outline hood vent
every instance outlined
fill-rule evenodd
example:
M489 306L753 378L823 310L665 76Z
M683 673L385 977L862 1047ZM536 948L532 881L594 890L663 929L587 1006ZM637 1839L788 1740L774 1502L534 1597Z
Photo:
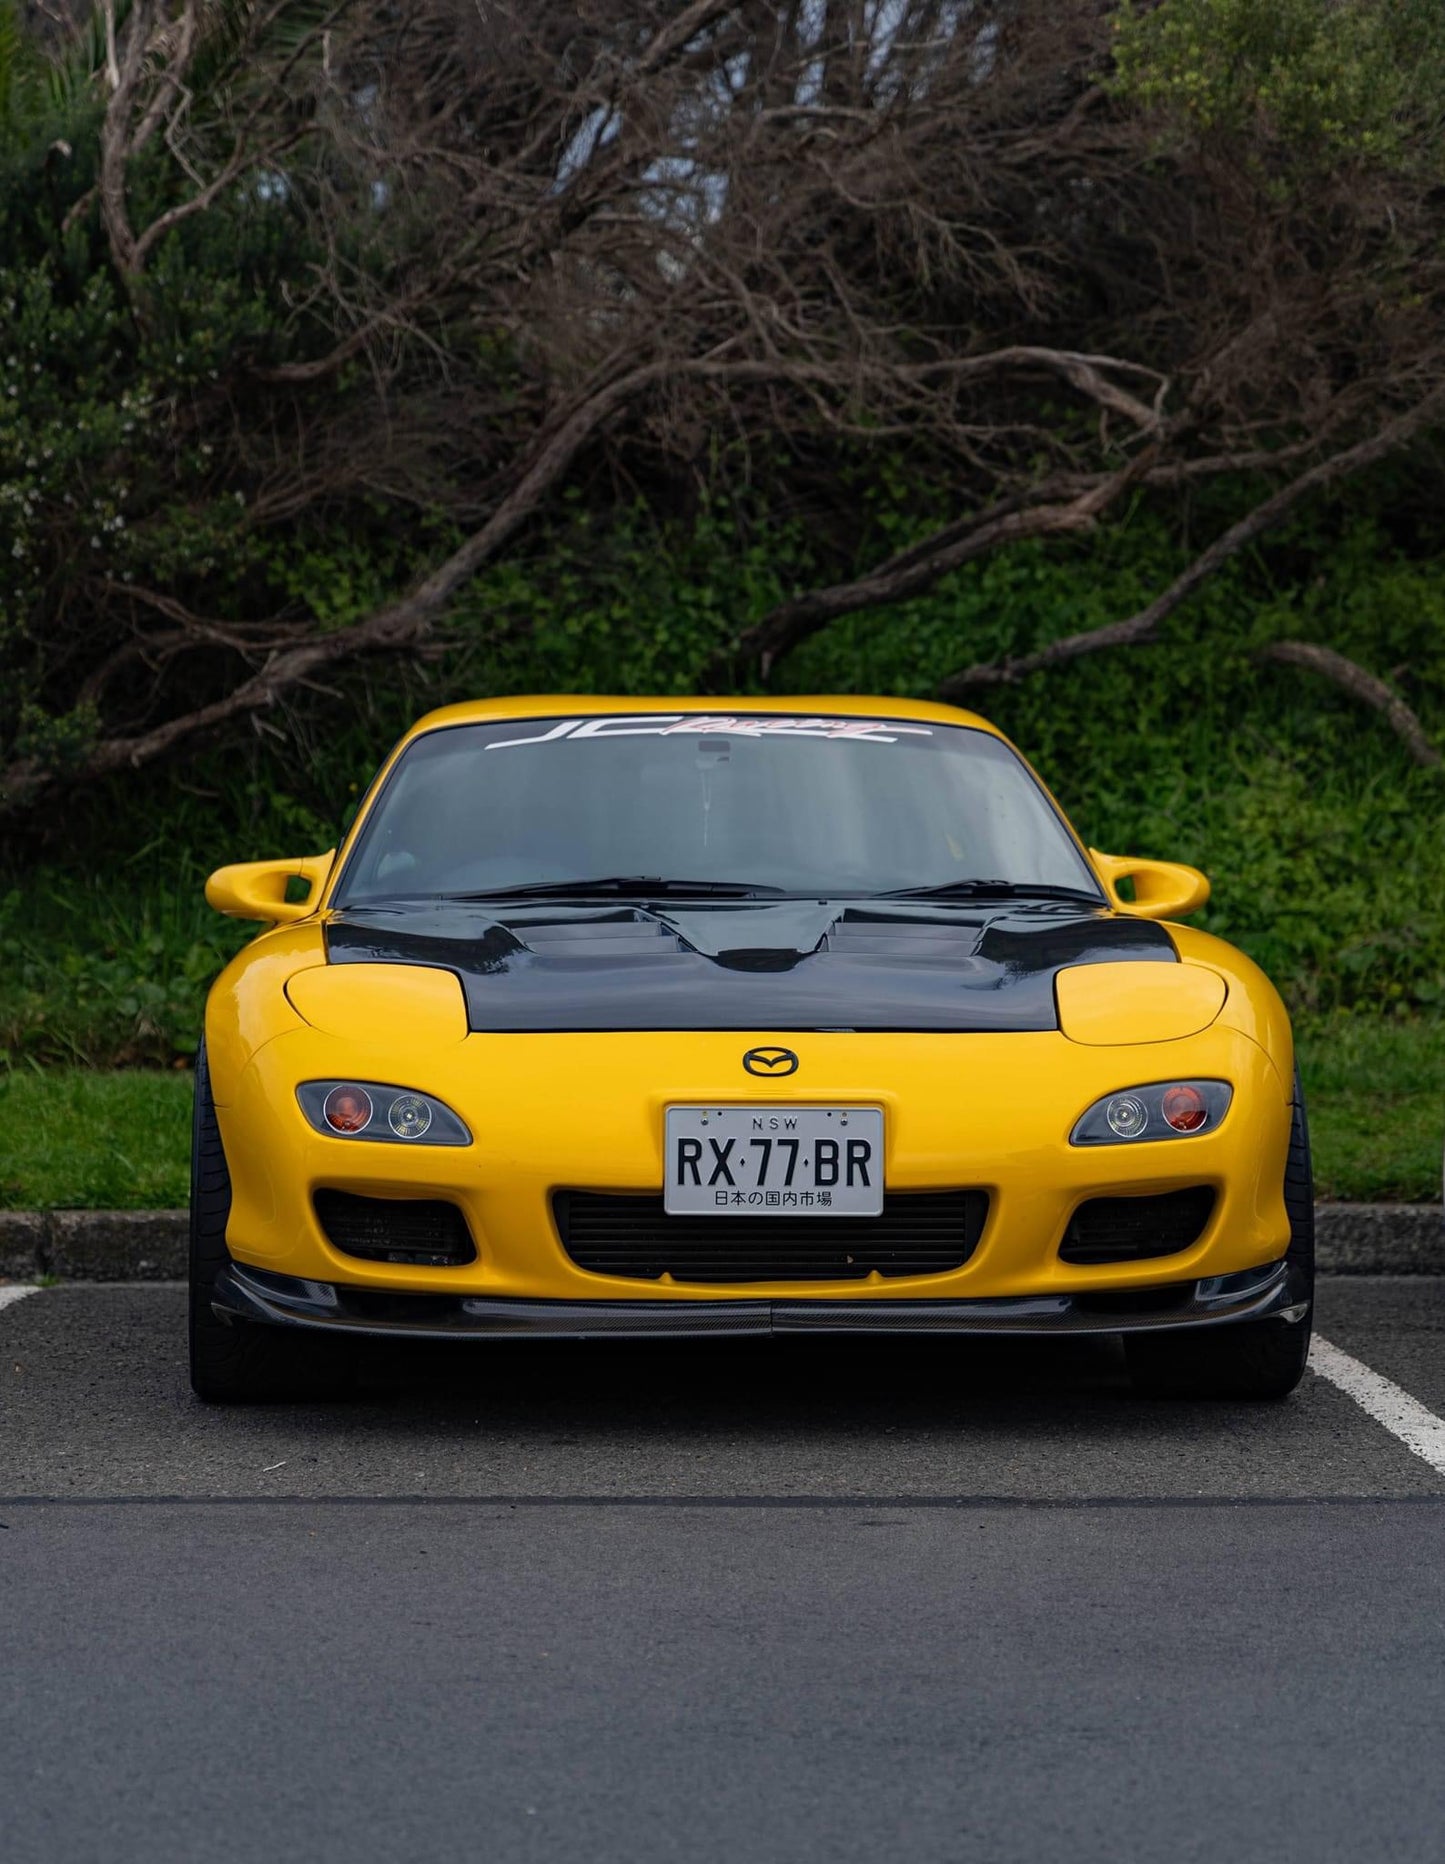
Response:
M955 965L971 960L977 949L982 929L975 925L956 926L859 919L848 916L835 923L828 936L828 950L858 957L874 955L889 962L904 959Z

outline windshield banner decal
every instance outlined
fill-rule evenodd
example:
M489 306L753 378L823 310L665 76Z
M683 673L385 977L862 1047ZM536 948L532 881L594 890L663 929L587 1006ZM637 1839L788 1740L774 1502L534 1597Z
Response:
M488 744L488 751L556 741L639 736L704 735L729 735L743 737L793 737L889 744L901 736L934 736L931 728L878 719L831 719L820 717L773 715L633 714L619 716L564 720L537 734Z

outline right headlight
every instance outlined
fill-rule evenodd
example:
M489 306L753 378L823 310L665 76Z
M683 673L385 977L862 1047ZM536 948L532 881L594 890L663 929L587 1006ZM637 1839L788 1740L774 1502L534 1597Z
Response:
M471 1134L460 1118L445 1104L433 1096L402 1087L362 1081L329 1079L301 1083L296 1091L302 1109L311 1125L326 1136L374 1141L463 1146L471 1144Z
M1069 1138L1072 1145L1115 1144L1186 1138L1216 1128L1222 1121L1233 1097L1231 1085L1211 1079L1161 1082L1119 1090L1095 1102L1077 1122Z

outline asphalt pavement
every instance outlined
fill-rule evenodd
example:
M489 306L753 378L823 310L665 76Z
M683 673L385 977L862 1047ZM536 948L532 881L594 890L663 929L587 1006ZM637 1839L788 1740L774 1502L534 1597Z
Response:
M1326 1281L1318 1319L1336 1362L1281 1406L1147 1402L1132 1397L1111 1343L818 1342L412 1348L372 1359L363 1395L335 1407L207 1410L185 1386L182 1293L172 1286L59 1286L0 1307L0 1858L6 1860L374 1859L803 1860L1440 1860L1445 1857L1445 1460L1445 1278Z

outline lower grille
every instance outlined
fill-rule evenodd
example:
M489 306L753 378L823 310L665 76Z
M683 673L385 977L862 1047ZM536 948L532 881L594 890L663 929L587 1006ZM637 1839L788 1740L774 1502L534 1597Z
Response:
M461 1209L443 1200L378 1199L324 1188L313 1195L317 1216L330 1243L339 1251L358 1258L418 1266L455 1266L476 1260L476 1249Z
M586 1271L632 1279L656 1280L665 1274L690 1283L746 1283L862 1280L874 1272L888 1278L941 1274L962 1267L977 1246L989 1206L986 1192L972 1191L885 1195L883 1213L876 1218L668 1216L661 1197L562 1192L553 1199L558 1234L571 1260Z
M1202 1234L1214 1207L1215 1189L1201 1185L1159 1195L1096 1198L1081 1204L1071 1217L1059 1254L1063 1261L1076 1264L1101 1264L1131 1261L1173 1254L1190 1247Z

